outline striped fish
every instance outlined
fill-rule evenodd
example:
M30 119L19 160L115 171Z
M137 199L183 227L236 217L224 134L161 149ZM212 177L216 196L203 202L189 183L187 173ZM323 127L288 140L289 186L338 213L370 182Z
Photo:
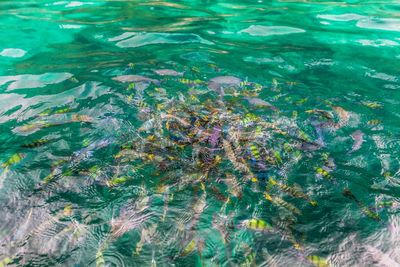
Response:
M30 143L24 144L21 145L22 148L36 148L44 145L50 142L50 140L48 139L37 139L39 140L34 140L34 141Z
M265 198L270 201L274 204L278 206L282 207L290 211L295 214L300 215L301 215L301 211L296 207L293 204L289 203L282 199L278 197L273 197L267 193L265 193Z
M271 230L272 228L273 227L264 220L260 219L253 218L255 219L248 219L243 221L242 224L244 226L249 229L256 231L260 231Z

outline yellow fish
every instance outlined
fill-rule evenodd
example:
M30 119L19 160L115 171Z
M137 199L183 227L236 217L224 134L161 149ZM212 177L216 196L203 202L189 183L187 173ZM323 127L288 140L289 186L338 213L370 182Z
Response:
M192 239L186 246L183 250L181 254L179 255L182 257L183 257L191 253L195 250L196 246L196 242L195 239Z
M1 165L1 167L5 169L6 168L10 166L18 163L24 158L25 158L26 155L22 153L17 153L13 155L8 159L8 160Z
M273 229L271 228L273 227L264 220L260 219L255 219L255 218L253 219L248 219L244 221L243 222L242 224L249 229L257 231L261 231Z
M306 258L315 266L318 267L328 267L330 266L329 262L325 259L321 257L315 255L311 255Z

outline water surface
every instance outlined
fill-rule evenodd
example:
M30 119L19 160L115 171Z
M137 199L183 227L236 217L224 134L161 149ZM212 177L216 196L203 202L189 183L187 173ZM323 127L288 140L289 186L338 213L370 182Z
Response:
M0 6L0 177L0 266L169 266L400 266L399 216L400 198L399 170L400 136L398 131L400 92L400 6L398 1L183 1L1 1Z

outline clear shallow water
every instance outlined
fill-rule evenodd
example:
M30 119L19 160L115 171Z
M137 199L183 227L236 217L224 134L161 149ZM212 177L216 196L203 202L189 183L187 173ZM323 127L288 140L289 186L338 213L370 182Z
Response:
M0 266L8 263L12 266L123 266L151 265L206 266L266 265L271 266L396 266L400 263L399 240L399 112L400 6L394 1L298 2L293 1L243 2L190 1L180 2L150 1L1 1L0 6L0 123L1 153ZM161 76L154 71L162 69L176 70L174 75ZM215 81L209 79L224 75L236 76Z

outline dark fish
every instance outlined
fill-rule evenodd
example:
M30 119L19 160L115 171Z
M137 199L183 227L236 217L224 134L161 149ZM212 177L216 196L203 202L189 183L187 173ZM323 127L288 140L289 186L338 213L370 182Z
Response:
M358 150L361 148L362 144L365 140L363 139L364 135L364 133L359 130L357 130L351 134L351 136L354 141L352 148L348 153L349 154Z
M21 145L22 148L36 148L44 145L50 142L50 140L48 139L40 139L33 141L33 142Z
M358 203L359 202L358 200L352 192L348 189L344 189L342 193L344 197L348 198L349 199L353 200Z
M230 199L228 197L223 194L219 188L213 185L213 186L208 187L210 188L210 190L211 194L218 200L222 202L226 202Z
M358 200L354 194L348 189L345 189L342 193L344 197L345 197L354 201L359 207L362 213L363 213L368 217L376 221L380 221L381 219L377 213L376 213L371 209L366 206L362 201Z

